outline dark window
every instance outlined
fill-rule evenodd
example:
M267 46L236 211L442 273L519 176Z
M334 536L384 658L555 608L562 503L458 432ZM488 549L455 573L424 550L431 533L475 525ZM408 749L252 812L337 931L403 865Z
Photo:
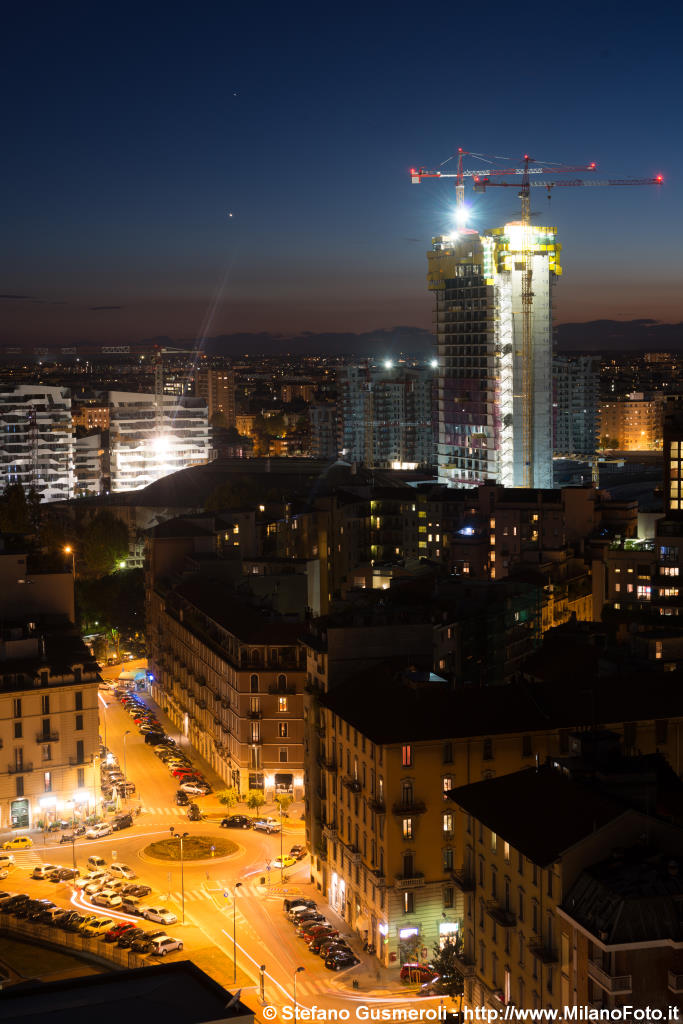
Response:
M78 740L76 744L76 758L77 764L84 764L84 743L82 740Z
M444 889L443 900L443 904L444 908L452 908L454 905L454 890L453 886L446 886Z
M532 739L530 735L524 735L522 739L522 756L526 758L532 756Z
M79 684L82 680L82 670L80 666L74 668L74 681Z
M50 725L50 719L42 719L42 733L44 738L49 738L51 732Z
M22 722L14 722L14 738L17 739L22 738Z
M16 797L24 797L24 780L23 776L17 776L15 781L16 783Z
M42 715L50 714L50 699L49 695L42 695Z
M446 764L452 763L453 759L453 749L452 742L445 742L443 748L443 763Z
M79 788L84 787L85 785L85 772L84 768L77 768L77 784Z
M656 744L666 744L668 741L668 720L655 720L656 738Z
M286 690L287 683L286 676L282 674L279 674L277 683L279 691L283 691Z
M40 681L41 685L46 686L48 685L48 670L42 670L40 673Z
M483 760L489 760L493 759L493 743L491 739L485 739L483 742L483 749L482 756Z
M259 682L258 675L252 674L250 678L250 693L258 693L259 689Z
M83 714L77 714L75 718L75 727L76 731L83 731Z
M13 702L13 717L18 718L22 716L22 702L21 698L15 698Z
M404 913L408 914L414 912L414 893L406 891L404 894Z
M77 691L75 694L75 710L79 711L83 709L83 695L82 691Z

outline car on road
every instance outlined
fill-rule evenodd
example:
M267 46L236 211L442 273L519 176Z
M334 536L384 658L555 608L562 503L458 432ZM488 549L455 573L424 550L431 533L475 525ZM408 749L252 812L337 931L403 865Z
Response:
M276 868L288 868L293 866L297 863L296 859L290 855L285 855L281 858L277 858L271 862L271 867Z
M325 967L330 970L337 971L357 965L360 961L351 951L347 952L343 951L344 950L330 954L325 960Z
M197 805L193 803L188 808L187 812L187 816L190 821L201 821L203 817L202 813Z
M292 846L289 852L289 856L299 860L303 859L306 855L307 851L306 847L302 845L297 844Z
M144 908L143 915L147 920L153 921L165 925L171 925L176 924L178 920L176 915L165 907L152 907L148 906Z
M179 806L186 806L190 804L190 799L188 794L183 790L181 789L176 792L176 804Z
M272 818L269 817L265 818L258 818L254 820L253 829L256 831L261 831L270 834L272 834L280 831L280 826L279 822Z
M3 870L13 866L15 862L14 854L11 854L4 853L0 855L0 870Z
M423 983L430 982L436 977L438 972L432 967L428 965L415 962L407 962L402 965L400 972L400 980L415 983Z
M92 871L103 871L106 867L106 861L100 855L92 855L88 857L86 864L89 870Z
M31 873L31 878L39 880L44 880L54 871L60 870L61 866L53 864L41 864L34 867Z
M232 815L222 819L220 823L220 827L225 828L233 828L248 829L252 827L252 819L244 815Z
M122 906L122 899L120 895L113 890L108 889L104 889L92 895L92 902L94 906L101 906L109 908L114 908Z
M117 788L121 795L126 796L132 795L136 791L136 787L133 782L127 781L129 782L121 783Z
M114 831L119 831L133 826L133 818L131 814L120 814L112 822L112 827Z
M142 898L148 895L152 891L150 886L136 883L136 884L123 886L123 894L138 898Z
M103 822L90 827L86 832L86 839L91 840L101 838L111 834L113 830L110 822Z
M114 862L109 868L109 873L113 876L119 878L131 880L137 878L136 874L132 868L125 864Z
M73 828L69 831L62 834L60 838L60 844L72 842L85 835L87 830L85 826L80 825Z
M95 918L80 928L83 935L90 937L103 937L115 924L114 920L110 918Z
M182 951L183 947L183 941L167 936L162 936L151 940L151 945L150 954L157 956L166 956L169 952Z
M16 836L9 840L5 841L2 845L2 849L7 851L16 850L22 850L31 849L33 846L33 840L27 836Z

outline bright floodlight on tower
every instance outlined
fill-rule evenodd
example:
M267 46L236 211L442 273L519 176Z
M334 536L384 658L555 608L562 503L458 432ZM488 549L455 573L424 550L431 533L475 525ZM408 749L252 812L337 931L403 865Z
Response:
M159 435L153 439L153 448L158 456L164 456L168 454L171 448L171 439L166 435Z
M431 359L430 364L431 368L438 368L438 360L436 359Z
M469 216L469 207L464 204L456 209L455 218L455 225L457 230L461 230L466 227Z
M393 361L389 359L386 359L383 364L385 369L389 369L393 368Z

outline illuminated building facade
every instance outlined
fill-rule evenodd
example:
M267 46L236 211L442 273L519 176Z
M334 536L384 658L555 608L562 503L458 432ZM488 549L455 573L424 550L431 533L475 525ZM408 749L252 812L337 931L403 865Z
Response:
M70 391L66 388L38 385L21 385L0 391L0 478L3 486L21 484L27 492L33 486L43 501L65 500L72 497L74 480L73 457L73 434Z
M604 403L600 408L600 435L602 447L627 451L662 450L662 425L663 399L660 395L648 398L641 392L635 392L626 396L626 400Z
M438 348L438 428L437 451L440 482L455 486L475 487L488 479L509 486L553 487L552 458L552 286L561 269L555 228L536 226L526 229L519 223L511 223L486 233L466 232L436 237L428 257L428 286L435 296L435 330ZM527 276L527 267L531 274L529 359L523 354L523 286ZM524 434L525 406L527 410L528 436Z
M224 369L200 368L195 372L194 389L194 396L205 399L208 410L208 417L210 424L215 417L223 417L225 421L220 424L226 427L234 427L236 423L235 394L235 377L233 371Z
M163 410L156 409L154 395L124 392L109 392L111 492L141 489L153 481L182 469L209 461L209 429L207 405L203 398L163 395Z
M598 443L599 369L599 360L589 356L561 356L554 359L554 449L556 453L579 454L591 455L595 453Z

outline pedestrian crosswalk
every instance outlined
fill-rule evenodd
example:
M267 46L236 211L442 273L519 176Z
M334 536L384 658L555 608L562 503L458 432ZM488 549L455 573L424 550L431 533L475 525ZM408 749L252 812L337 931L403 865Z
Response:
M184 894L186 902L203 902L210 901L215 897L223 900L224 889L218 890L208 891L204 889L186 889ZM182 891L163 891L163 894L166 898L171 899L178 903L182 903Z
M142 807L141 813L148 814L159 817L187 817L187 808L168 806L166 807Z

